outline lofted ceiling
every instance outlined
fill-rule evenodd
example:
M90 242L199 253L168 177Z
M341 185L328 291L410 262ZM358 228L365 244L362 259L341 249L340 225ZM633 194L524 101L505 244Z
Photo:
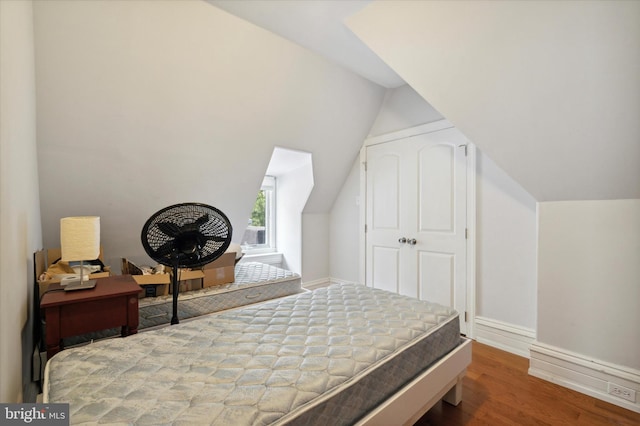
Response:
M608 1L581 2L403 1L320 1L272 0L257 2L208 0L213 5L275 33L330 59L380 85L391 88L407 83L474 142L539 201L640 198L640 26L640 2ZM363 41L358 43L353 32Z
M209 3L234 15L281 36L306 48L385 88L396 88L406 83L386 64L351 32L344 23L345 19L359 11L368 4L370 0L318 0L310 1L288 0L248 1L226 0L205 0Z

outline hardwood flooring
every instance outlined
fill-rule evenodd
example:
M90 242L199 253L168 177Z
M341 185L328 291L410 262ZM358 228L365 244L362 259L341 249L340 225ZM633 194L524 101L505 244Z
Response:
M440 401L417 422L415 426L501 425L640 425L640 414L619 407L543 380L528 375L529 360L473 341L472 352L472 362L463 383L463 400L456 408Z

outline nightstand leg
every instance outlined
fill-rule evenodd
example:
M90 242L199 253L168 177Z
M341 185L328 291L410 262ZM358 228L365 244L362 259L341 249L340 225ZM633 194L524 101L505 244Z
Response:
M139 314L138 299L137 295L129 297L127 305L127 334L125 335L137 334L138 330L139 320Z

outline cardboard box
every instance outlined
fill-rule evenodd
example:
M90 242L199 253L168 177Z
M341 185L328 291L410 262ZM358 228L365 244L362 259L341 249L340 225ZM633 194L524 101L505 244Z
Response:
M203 269L204 276L203 281L203 287L208 287L216 285L220 285L235 282L235 273L234 269L236 254L235 252L226 252L216 260L204 266Z
M144 275L132 275L132 276L138 285L167 285L171 284L170 275L166 273L162 274Z
M170 276L168 273L144 275L139 267L129 261L125 258L122 258L122 264L121 268L122 274L131 274L136 283L142 287L144 291L139 294L139 298L160 296L169 294L169 289L171 282Z
M161 296L169 294L170 282L170 275L165 273L164 274L142 275L132 275L132 277L143 290L138 296L140 298Z
M41 297L48 290L49 285L60 282L60 279L54 278L43 280L40 279L41 275L47 271L52 264L61 259L61 248L53 248L46 250L40 250L34 253L34 270L39 289L39 296ZM89 275L89 279L96 279L110 276L110 267L104 266L105 271L91 274ZM100 246L100 251L98 259L104 263L103 252L102 246Z
M204 275L201 270L194 270L179 268L178 278L179 280L179 292L183 292L197 290L202 288L202 282ZM171 276L173 272L172 268L167 268ZM170 286L169 293L173 292L172 286Z

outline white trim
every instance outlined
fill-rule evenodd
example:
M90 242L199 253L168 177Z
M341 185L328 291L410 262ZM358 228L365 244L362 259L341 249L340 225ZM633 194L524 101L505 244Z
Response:
M535 330L483 317L475 317L475 339L479 342L523 357L530 358L529 348L536 338Z
M466 286L467 290L466 301L467 320L466 329L466 334L469 338L476 339L476 209L476 204L477 200L476 195L476 180L477 176L476 167L477 163L476 156L476 145L470 142L467 145L467 158L466 162L467 170L466 210L467 218L467 228L468 232L466 244Z
M318 288L324 287L330 284L330 280L327 276L326 278L322 278L310 281L303 282L302 285L303 288L311 290Z
M245 254L238 263L253 262L258 262L267 264L279 267L282 267L283 257L282 253L276 252L266 252L268 253L250 254Z
M328 281L329 279L330 284L356 284L360 285L364 283L358 282L350 281L337 278L333 277L329 277Z
M359 172L360 180L359 199L358 197L359 205L359 276L359 280L361 283L366 285L366 234L365 230L366 222L366 208L367 204L366 181L366 167L365 167L367 156L366 140L360 151L360 163Z
M635 412L640 413L640 402L637 397L640 392L640 370L630 368L594 359L540 342L535 342L530 346L531 356L529 374L534 376L585 394ZM609 394L608 389L610 383L635 391L635 402L631 401Z
M471 340L466 340L396 393L377 407L363 418L357 422L357 426L384 426L394 424L413 424L425 413L442 398L453 405L458 405L462 396L462 380L472 357Z
M439 120L434 122L420 125L377 136L367 138L364 142L363 146L369 146L392 141L406 138L418 135L430 133L454 127L448 120Z
M304 282L302 284L303 287L307 289L314 289L328 286L334 284L354 284L361 285L361 283L352 281L345 280L333 277L325 277L327 278L322 278L310 281Z

